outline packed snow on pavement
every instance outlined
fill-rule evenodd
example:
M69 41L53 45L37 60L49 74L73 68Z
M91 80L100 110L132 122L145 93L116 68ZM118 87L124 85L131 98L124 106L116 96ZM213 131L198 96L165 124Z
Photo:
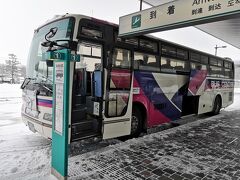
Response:
M14 179L54 179L54 177L50 175L51 164L51 141L47 140L36 133L32 133L21 121L21 92L20 85L0 84L0 169L1 179L5 179L9 180ZM123 142L117 140L99 141L96 139L89 141L83 141L73 146L72 153L76 154L80 153L81 155L71 157L69 161L71 170L74 171L74 163L83 161L87 162L88 157L94 158L102 153L110 153L119 148L126 148L130 145L140 143L144 141L153 139L157 136L163 136L174 131L178 128L187 128L194 125L200 124L203 120L197 120L197 121L164 131L159 132L154 134L146 135L137 139L134 139ZM235 92L234 103L229 107L222 111L233 111L240 110L240 88L236 88ZM214 119L217 117L207 118L207 121ZM84 172L85 176L89 176L87 172Z

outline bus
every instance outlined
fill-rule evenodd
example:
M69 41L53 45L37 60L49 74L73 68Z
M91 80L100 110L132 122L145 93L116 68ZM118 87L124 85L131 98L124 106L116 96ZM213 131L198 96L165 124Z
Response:
M69 120L69 142L92 137L99 137L103 139L114 138L123 136L132 137L137 137L141 132L145 132L150 128L156 127L164 123L169 123L190 115L208 114L215 115L219 113L221 109L226 107L233 103L234 89L234 64L231 59L219 57L168 41L147 35L125 38L118 36L118 25L94 18L81 15L66 14L54 18L35 30L30 49L27 65L27 77L22 85L23 98L22 113L23 122L28 126L30 130L50 139L52 135L53 75L53 64L42 60L42 54L49 50L53 51L63 48L63 45L75 44L72 52L79 55L81 60L70 67L70 103L65 105L71 109ZM50 34L48 41L50 46L46 48L46 36Z

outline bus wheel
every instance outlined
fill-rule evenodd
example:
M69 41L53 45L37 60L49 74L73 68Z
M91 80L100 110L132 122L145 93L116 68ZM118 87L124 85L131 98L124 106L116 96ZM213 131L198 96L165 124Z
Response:
M215 98L213 110L211 114L214 115L220 114L219 113L221 109L221 107L222 105L220 96L218 96Z
M142 131L142 117L140 112L139 109L135 108L134 107L132 112L131 127L131 137L138 137Z

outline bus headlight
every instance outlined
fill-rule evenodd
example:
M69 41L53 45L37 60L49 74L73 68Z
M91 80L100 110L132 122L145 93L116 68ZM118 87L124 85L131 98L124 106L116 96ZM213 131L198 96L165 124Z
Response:
M48 121L52 121L52 114L48 113L45 113L43 117L43 119Z

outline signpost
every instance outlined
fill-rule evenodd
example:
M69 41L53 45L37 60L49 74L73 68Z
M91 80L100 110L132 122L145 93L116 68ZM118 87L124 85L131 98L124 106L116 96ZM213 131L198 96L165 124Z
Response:
M166 30L183 27L190 26L222 20L232 18L240 14L240 0L177 0L171 2L128 15L120 17L119 22L119 36L124 36L137 35Z
M51 173L59 179L67 179L68 171L68 132L70 112L71 108L70 99L70 95L69 91L70 87L69 85L70 79L70 70L71 64L75 61L80 61L80 56L71 54L71 51L67 49L55 51L46 52L48 53L43 54L43 59L52 60L53 62L53 93L52 126L52 164Z

